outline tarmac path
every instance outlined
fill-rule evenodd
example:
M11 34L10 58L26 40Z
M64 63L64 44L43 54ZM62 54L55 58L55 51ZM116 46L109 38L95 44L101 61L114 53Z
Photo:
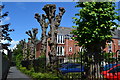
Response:
M32 80L32 79L23 73L18 70L14 65L12 68L11 66L8 74L7 79L8 80Z

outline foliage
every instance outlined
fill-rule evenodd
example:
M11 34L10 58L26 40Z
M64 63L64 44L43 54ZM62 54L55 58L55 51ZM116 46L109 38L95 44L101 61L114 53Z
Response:
M38 59L45 58L47 57L45 56L47 55L43 54L42 55L38 57Z
M22 45L20 44L18 44L16 48L16 49L13 50L13 61L17 62L16 63L16 66L19 68L21 65L22 67L21 62L23 57L22 52Z
M0 34L0 39L3 40L12 41L12 40L9 33L10 32L14 31L14 29L9 29L10 24L2 24L4 25L0 25L0 31L2 31L2 34ZM6 12L3 14L0 13L0 18L1 19L0 21L1 23L2 18L6 17L7 15L8 17L8 12ZM1 12L4 7L4 5L0 5L0 11Z
M45 80L49 79L50 80L57 80L55 79L59 80L59 77L58 79L57 75L50 73L42 73L38 72L40 73L35 73L33 67L31 70L27 70L26 67L20 67L21 72L22 72L32 77L33 79L38 80L44 79Z
M18 68L22 66L21 63L22 58L22 54L18 54L16 57L16 65Z
M77 29L75 30L73 30L74 35L78 35L72 39L75 39L77 41L78 41L79 46L84 46L86 48L90 48L96 50L97 47L103 47L104 49L106 41L111 41L113 32L118 26L118 24L113 20L119 20L119 16L117 14L119 13L115 12L115 3L113 2L78 2L76 6L78 9L79 7L83 8L78 11L80 12L74 15L79 16L81 17L79 18L80 17L76 18L78 17L73 17L74 21L74 23L78 26L72 26ZM112 27L115 26L117 27Z
M46 58L40 58L33 61L33 67L36 73L37 72L45 72L46 71L45 67L46 69L45 65L46 67Z
M101 54L103 57L104 61L109 63L117 61L116 60L116 59L112 57L117 53L101 53Z
M16 48L16 49L13 50L13 59L12 57L13 61L16 61L16 57L20 54L22 54L22 45L20 44L18 44Z
M120 21L120 19L117 12L114 11L116 10L115 7L116 7L114 2L78 2L76 6L77 8L81 7L81 8L77 14L74 15L78 17L73 17L74 21L72 22L76 24L77 25L72 27L76 28L71 32L75 35L73 38L74 40L78 41L78 45L83 47L85 48L84 59L87 64L88 65L90 66L86 72L87 76L88 74L88 78L89 78L93 77L92 72L93 72L97 75L96 77L100 76L99 68L96 67L96 72L95 72L95 68L93 71L92 69L93 66L97 65L99 66L100 59L102 56L100 55L101 51L105 48L106 42L111 42L112 40L112 36L114 33L114 31L120 26L114 21L116 20ZM95 75L94 76L95 78Z

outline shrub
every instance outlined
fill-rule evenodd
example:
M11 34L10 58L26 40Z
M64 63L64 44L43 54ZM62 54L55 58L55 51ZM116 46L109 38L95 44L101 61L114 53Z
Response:
M22 54L18 54L16 58L16 64L17 68L20 68L22 66L21 63L22 58Z
M50 73L42 73L38 72L40 73L35 73L33 68L30 69L32 70L27 70L26 67L19 67L20 71L28 75L29 77L30 75L33 79L38 80L44 79L45 80L49 80L47 79L52 80L60 80L60 79L56 74Z
M49 73L33 73L32 76L34 79L41 80L41 79L48 80L48 79L51 80L60 80L59 77L56 76L56 75Z
M39 58L34 60L33 63L33 67L36 73L37 72L42 72L42 73L46 72L46 68L45 70L46 64L46 57L44 56L43 56L39 57Z

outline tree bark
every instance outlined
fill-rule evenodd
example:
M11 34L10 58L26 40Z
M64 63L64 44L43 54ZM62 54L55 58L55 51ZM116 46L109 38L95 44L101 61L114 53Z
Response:
M65 13L65 9L61 7L58 9L60 10L59 14L55 16L56 9L56 5L54 4L49 4L45 5L43 9L45 12L47 17L50 24L50 34L49 32L50 38L49 44L50 48L49 56L50 60L50 63L54 64L55 63L56 65L57 60L58 60L56 55L57 51L57 31L59 24L60 26L61 19L64 13Z
M87 70L89 71L86 71L86 75L88 76L88 79L100 79L101 78L100 73L100 64L99 66L101 57L99 53L101 53L101 49L100 45L96 46L96 43L95 45L89 46L87 48L88 53L86 55L87 57L88 55L91 60L89 64L91 64L89 66L91 67Z
M36 12L35 17L39 23L41 27L42 31L41 40L41 50L40 48L41 54L46 54L47 42L47 38L48 38L46 34L46 33L48 26L49 22L46 21L47 16L43 14L42 15L42 16L37 13Z

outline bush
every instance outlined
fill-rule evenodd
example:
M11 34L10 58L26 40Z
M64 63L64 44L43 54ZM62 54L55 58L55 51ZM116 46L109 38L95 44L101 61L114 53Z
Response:
M46 57L44 56L43 56L39 57L39 58L34 60L33 63L33 67L36 73L37 72L42 72L42 73L46 72Z
M22 67L26 67L26 69L30 70L32 67L32 62L34 61L30 60L25 60L27 61L23 61L21 62L22 66Z
M38 72L40 73L35 73L33 67L31 70L27 70L26 67L20 67L20 69L19 67L20 71L28 75L29 76L30 76L34 79L39 80L43 79L46 80L50 79L48 80L57 80L55 79L60 80L59 77L58 78L56 74L48 73L42 73Z
M21 62L22 58L22 54L18 54L16 58L16 64L17 68L18 68L22 67Z
M32 76L34 79L41 80L41 79L48 80L48 79L51 80L59 80L59 79L56 75L49 73L33 73Z

